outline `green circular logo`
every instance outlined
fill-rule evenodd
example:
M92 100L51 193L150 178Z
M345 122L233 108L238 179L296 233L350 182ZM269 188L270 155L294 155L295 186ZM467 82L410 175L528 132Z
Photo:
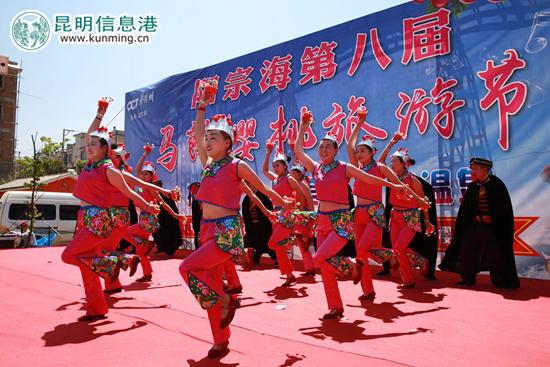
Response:
M23 11L16 16L12 21L11 26L11 38L13 43L21 50L29 52L34 52L39 50L45 46L49 41L51 37L51 24L44 14L38 11Z

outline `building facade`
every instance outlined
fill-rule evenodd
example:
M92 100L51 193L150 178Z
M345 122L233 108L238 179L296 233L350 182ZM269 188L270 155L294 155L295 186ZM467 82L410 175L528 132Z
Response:
M8 61L6 75L0 74L0 179L8 180L15 171L16 124L16 120L18 101L18 94L19 76L22 71L18 64L12 61ZM7 57L0 57L7 62Z

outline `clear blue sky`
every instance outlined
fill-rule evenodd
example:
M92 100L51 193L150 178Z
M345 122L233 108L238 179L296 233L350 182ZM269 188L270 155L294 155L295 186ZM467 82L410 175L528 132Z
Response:
M95 115L98 98L107 95L115 99L105 120L109 121L123 107L125 92L151 84L168 76L207 66L273 45L406 2L402 0L276 1L247 0L221 1L98 1L89 2L69 1L12 1L3 5L0 14L0 54L9 56L11 61L22 62L23 68L19 108L16 155L21 151L21 156L32 155L31 135L35 133L61 141L63 128L84 132ZM159 18L159 29L148 45L61 45L55 34L44 49L31 53L21 51L13 45L9 35L11 20L23 10L38 10L45 14L53 25L54 14L69 14L73 16L86 14L135 15L153 13ZM111 125L123 130L125 113L121 113Z

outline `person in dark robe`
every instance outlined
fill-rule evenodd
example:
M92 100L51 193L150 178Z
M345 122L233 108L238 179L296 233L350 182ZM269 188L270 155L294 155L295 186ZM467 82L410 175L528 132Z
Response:
M182 238L180 226L180 222L176 219L166 210L161 205L161 210L158 216L160 227L152 234L158 251L155 253L164 253L169 256L173 256L178 248L180 248L182 244ZM166 204L172 209L174 213L179 214L179 212L175 201L161 193L159 193ZM153 183L162 188L162 180L158 180Z
M431 184L430 184L419 176L413 175L421 182L424 193L432 204L428 210L429 220L434 226L435 230L432 235L426 236L425 216L423 211L421 211L421 222L422 232L418 232L410 243L409 248L424 257L428 260L428 271L425 277L430 282L437 282L435 275L436 266L438 251L438 235L437 210L435 204L435 192ZM388 222L391 215L392 206L389 202L390 189L386 189L385 215ZM389 261L383 262L383 270L375 275L378 277L383 277L391 275L391 265ZM385 229L383 233L383 247L391 248L391 240L389 230Z
M507 290L519 288L520 284L517 273L513 248L514 222L513 208L509 194L505 185L499 178L489 173L493 165L491 161L481 158L471 158L470 165L472 182L468 186L459 209L452 240L439 267L442 270L460 273L462 280L456 285L464 287L476 285L476 274L481 271L489 271L491 280L495 287Z
M270 249L267 245L272 234L272 226L270 220L250 198L249 196L245 196L242 203L242 210L245 227L244 248L253 248L255 251L254 260L254 264L259 263L261 257L265 252L269 255L271 259L276 261L276 256L275 251ZM273 206L271 200L266 196L251 185L249 184L251 189L269 211L273 211Z
M188 188L189 194L188 196L189 204L192 210L192 225L194 233L194 237L195 249L198 249L200 246L200 240L199 242L201 224L202 218L202 203L196 200L195 201L195 196L198 192L200 188L200 182L192 182Z

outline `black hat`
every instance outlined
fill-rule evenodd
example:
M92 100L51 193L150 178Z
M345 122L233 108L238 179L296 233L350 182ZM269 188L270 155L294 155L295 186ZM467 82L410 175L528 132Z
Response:
M484 166L490 169L493 167L493 162L489 160L482 158L476 157L472 157L470 160L470 165L475 164L482 166Z

